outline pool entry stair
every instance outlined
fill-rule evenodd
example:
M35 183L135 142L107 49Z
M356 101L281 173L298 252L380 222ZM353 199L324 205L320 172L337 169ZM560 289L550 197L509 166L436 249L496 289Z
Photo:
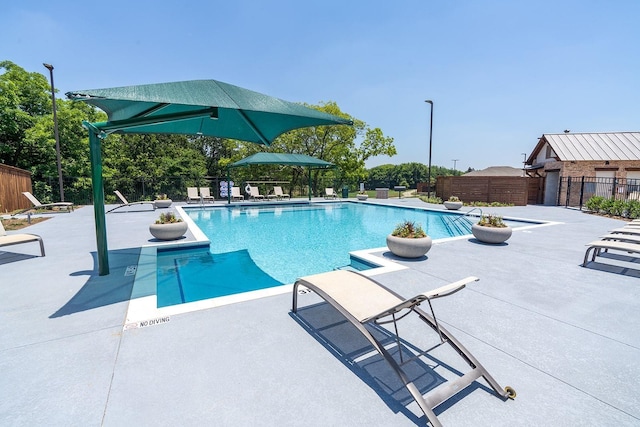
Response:
M448 215L442 217L442 221L445 226L452 236L456 237L457 236L467 235L473 233L471 231L473 223L468 216L462 216L452 217Z

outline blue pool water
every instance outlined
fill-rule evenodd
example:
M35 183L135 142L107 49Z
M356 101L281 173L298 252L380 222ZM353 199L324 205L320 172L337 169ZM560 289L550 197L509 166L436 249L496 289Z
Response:
M238 293L292 283L299 277L328 271L350 265L350 251L382 247L386 246L386 237L397 223L408 220L421 224L429 236L435 239L470 233L470 223L466 218L454 221L459 215L417 209L350 203L319 203L319 204L243 206L185 210L211 241L210 251L199 249L158 252L158 307Z

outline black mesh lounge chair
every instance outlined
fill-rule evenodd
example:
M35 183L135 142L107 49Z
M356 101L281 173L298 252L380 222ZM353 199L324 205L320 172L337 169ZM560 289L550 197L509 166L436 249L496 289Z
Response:
M369 278L345 269L304 277L297 280L294 285L292 313L297 313L298 286L302 285L312 290L336 309L363 335L388 363L399 377L432 426L442 426L432 409L457 394L482 376L499 397L504 399L515 398L516 392L510 387L502 388L463 345L437 322L431 303L433 299L450 295L464 288L467 284L479 280L473 276L407 299ZM401 348L401 339L398 335L397 322L412 313L438 334L440 342L437 346L449 344L473 370L452 380L445 382L423 394L402 368L409 360L402 360L402 354L407 349ZM395 347L400 355L400 363L390 352L390 345L383 345L368 328L388 323L393 323L396 343ZM436 347L413 354L412 360L423 357ZM419 305L425 301L429 304L431 315L420 309Z
M105 213L109 213L121 208L126 207L138 205L150 204L151 205L153 210L157 209L156 208L154 201L144 201L128 202L126 198L117 190L114 191L114 192L120 200L121 200L122 204L115 207Z

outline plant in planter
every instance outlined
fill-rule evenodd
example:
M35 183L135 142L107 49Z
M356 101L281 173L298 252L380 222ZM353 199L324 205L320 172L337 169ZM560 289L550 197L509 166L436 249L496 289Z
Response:
M407 258L418 258L426 254L430 249L432 244L432 240L424 231L420 225L410 221L404 221L398 225L386 239L387 246L392 253L397 256Z
M459 209L463 206L463 202L456 196L451 195L448 200L443 203L446 209L451 210L457 210Z
M188 227L186 222L176 216L174 212L161 213L159 219L149 226L149 231L156 239L163 240L175 240L182 237L186 232Z
M480 241L493 244L503 243L511 237L513 229L504 223L502 217L494 214L488 214L486 215L482 215L478 223L472 226L472 232L475 238Z
M360 190L356 196L358 200L366 200L368 199L368 195L363 189L361 192Z
M156 208L167 208L171 206L172 202L172 200L168 198L166 194L158 194L155 199L154 204Z

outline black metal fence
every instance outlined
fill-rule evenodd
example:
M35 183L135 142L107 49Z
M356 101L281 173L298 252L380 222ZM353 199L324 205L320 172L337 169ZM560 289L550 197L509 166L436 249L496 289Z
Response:
M593 196L600 196L606 199L623 200L640 200L640 179L612 178L584 177L566 177L560 178L559 183L557 203L558 206L575 207L582 209L583 205Z
M226 187L226 177L181 177L145 178L140 177L127 179L119 176L115 178L104 177L103 181L106 203L120 203L113 191L118 190L130 201L154 200L158 194L166 194L168 198L177 201L187 200L187 187L210 187L211 195L218 199L224 199L227 195L221 195L221 182L225 182L224 187ZM92 183L89 177L64 177L63 184L65 201L71 201L78 205L93 205ZM269 194L274 185L281 186L284 192L295 197L305 197L308 193L308 181L302 184L294 184L283 181L272 181L262 178L247 181L258 187L261 194ZM58 178L55 176L33 181L33 193L42 203L55 202L62 200L60 196ZM342 188L332 179L320 179L313 182L312 195L323 196L325 187L332 187L339 192ZM232 178L233 185L244 188L247 182L235 182Z

